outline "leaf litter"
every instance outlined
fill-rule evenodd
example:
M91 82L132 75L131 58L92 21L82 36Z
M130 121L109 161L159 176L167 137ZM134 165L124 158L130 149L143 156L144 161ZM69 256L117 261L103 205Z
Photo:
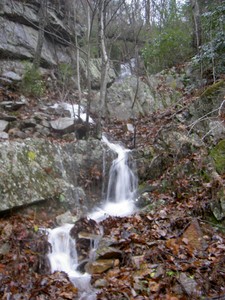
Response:
M207 182L193 174L178 174L174 177L172 164L165 171L159 179L148 181L153 186L160 186L162 182L173 176L173 182L167 190L157 189L151 192L151 203L157 203L162 200L164 204L154 209L149 205L139 212L129 217L120 218L110 217L101 222L104 233L103 238L107 238L112 241L112 246L120 250L122 254L119 258L119 263L114 264L112 268L100 274L92 274L92 284L97 289L100 282L97 294L97 299L121 300L126 299L132 300L157 299L173 300L182 299L225 299L225 239L223 223L217 224L211 222L210 215L209 203L218 186L224 185L224 176ZM40 228L56 227L54 215L46 216L45 210L37 215L29 212L13 213L9 216L0 218L0 298L4 300L13 300L78 299L78 291L69 280L67 274L60 272L50 273L50 268L47 258L49 247L46 234ZM155 114L146 118L130 121L135 124L137 134L136 138L133 133L125 130L126 122L115 120L107 125L104 129L113 139L122 141L127 147L132 148L144 149L147 143L151 144L156 140L163 128L167 127L176 112L172 110ZM201 154L192 153L187 158L179 158L174 162L178 165L196 164L204 167ZM97 181L100 176L98 170L93 170L92 177Z

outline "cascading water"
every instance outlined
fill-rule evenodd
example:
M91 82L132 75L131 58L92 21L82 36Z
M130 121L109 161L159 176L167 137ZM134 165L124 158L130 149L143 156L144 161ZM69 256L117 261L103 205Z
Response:
M107 192L107 196L104 205L100 208L96 208L94 212L89 215L89 217L97 221L100 221L104 219L108 216L117 216L121 217L126 216L132 214L135 210L134 200L136 192L137 186L137 178L132 170L129 165L129 156L130 150L126 149L119 144L110 143L107 138L103 135L102 141L113 151L117 154L117 158L113 161L110 169L108 187Z
M118 154L118 157L114 160L110 169L110 173L108 186L107 197L107 202L112 202L119 203L123 201L128 201L132 200L136 191L137 183L136 177L131 169L128 164L128 154L131 150L124 149L121 145L117 144L110 143L104 136L103 140L109 147L111 149Z
M103 142L112 150L117 154L117 158L114 160L110 169L106 201L102 208L98 208L92 213L88 217L97 221L98 222L104 219L108 216L126 216L131 214L135 211L134 200L137 184L137 179L131 168L129 166L129 154L130 150L126 149L120 145L109 142L106 137L103 136ZM70 231L74 224L65 224L65 225L57 228L48 230L49 235L48 239L51 245L51 253L48 254L52 273L56 271L63 271L67 273L71 281L80 291L80 298L78 299L92 300L96 299L96 295L90 284L91 275L87 273L83 274L77 271L78 261L76 249L76 241L70 237ZM93 256L93 251L91 251L89 256ZM95 243L91 241L95 247L96 247Z
M92 300L96 300L96 295L93 290L90 284L91 275L87 273L82 274L76 270L78 263L77 253L76 248L76 244L75 240L71 238L70 233L71 228L75 225L72 224L66 224L58 228L52 229L48 229L48 240L51 245L51 253L48 254L48 256L51 268L51 272L53 273L56 271L63 271L68 274L70 280L78 289L80 293L79 299Z

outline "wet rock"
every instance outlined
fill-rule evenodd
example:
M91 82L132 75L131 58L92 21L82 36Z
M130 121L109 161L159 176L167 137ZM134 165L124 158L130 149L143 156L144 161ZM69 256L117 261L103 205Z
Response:
M139 208L142 208L148 205L152 202L152 198L150 193L146 192L142 193L136 200L135 198L135 206Z
M10 101L4 101L0 102L0 107L4 108L5 110L14 111L15 111L19 109L26 104L25 102L21 101L14 101L16 102Z
M114 247L110 247L104 246L106 247L98 247L97 251L96 252L96 258L101 259L121 259L122 257L123 252L121 250L117 249Z
M90 273L91 274L101 274L112 268L113 268L119 265L119 260L117 259L101 259L97 260L96 261L87 263L85 267L86 272Z
M93 285L95 288L103 288L107 286L108 286L108 284L107 280L103 279L99 279L95 281Z
M72 215L70 211L68 211L64 213L60 215L59 214L56 218L56 221L59 226L63 225L67 223L73 223L77 221L77 217Z
M16 73L12 71L5 71L7 72L3 72L2 77L4 77L13 81L21 81L22 77Z
M84 232L86 231L82 231L78 233L78 238L81 239L86 239L91 241L91 240L95 241L93 240L100 240L101 236L101 235L90 233Z
M0 132L0 139L1 139L5 140L9 138L9 137L8 133L4 132Z
M66 117L63 117L59 118L50 122L51 127L57 132L62 133L69 133L74 131L75 129L74 119L72 118Z
M76 222L70 232L71 237L75 239L76 241L76 247L78 255L79 261L81 261L89 257L90 252L92 249L91 245L91 241L95 240L96 238L100 238L101 234L101 231L99 226L96 221L82 217Z
M16 121L17 119L17 117L5 114L6 113L0 113L0 119L3 120L10 122Z
M8 131L7 130L9 126L9 122L4 120L0 120L0 132L4 131Z

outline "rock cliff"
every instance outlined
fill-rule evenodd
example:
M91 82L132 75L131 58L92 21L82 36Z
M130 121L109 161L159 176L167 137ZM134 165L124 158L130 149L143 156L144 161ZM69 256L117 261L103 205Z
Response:
M40 5L39 1L5 1L3 0L0 7L0 40L1 66L5 65L5 61L8 61L8 64L18 65L20 61L32 60L37 45L39 24L39 13L38 13ZM45 29L45 35L43 48L41 58L41 62L42 66L53 66L61 62L71 63L71 54L69 54L69 49L73 36L73 32L67 24L66 13L63 9L57 6L55 1L51 1L51 5L48 6L48 18L47 25ZM86 28L82 25L78 23L75 25L78 37L83 36Z

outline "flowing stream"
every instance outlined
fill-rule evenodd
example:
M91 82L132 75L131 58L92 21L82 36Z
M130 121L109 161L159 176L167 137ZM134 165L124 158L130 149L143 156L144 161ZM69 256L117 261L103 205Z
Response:
M109 142L107 138L103 136L102 141L113 151L117 154L117 158L113 161L110 169L108 186L107 191L107 196L102 207L96 208L88 217L98 222L110 216L126 216L132 214L135 210L134 199L137 186L137 179L129 164L129 156L130 150L124 148L123 146ZM81 273L77 271L78 261L76 249L76 241L70 237L70 231L74 224L66 224L62 226L54 229L48 229L48 239L51 245L51 251L48 255L51 267L51 272L59 271L63 271L67 273L71 281L79 290L79 299L88 300L92 300L96 299L96 294L90 283L91 275L87 273ZM96 247L95 243L92 244ZM93 253L94 249L90 252Z
M109 142L107 138L103 135L102 141L113 151L117 154L117 158L113 160L112 165L110 169L109 175L109 179L106 199L102 207L95 208L94 212L89 215L90 218L95 220L98 222L104 219L108 216L117 216L121 217L125 216L130 215L135 211L135 207L134 200L136 192L137 186L137 178L129 164L129 155L131 151L127 149L125 149L122 145Z

